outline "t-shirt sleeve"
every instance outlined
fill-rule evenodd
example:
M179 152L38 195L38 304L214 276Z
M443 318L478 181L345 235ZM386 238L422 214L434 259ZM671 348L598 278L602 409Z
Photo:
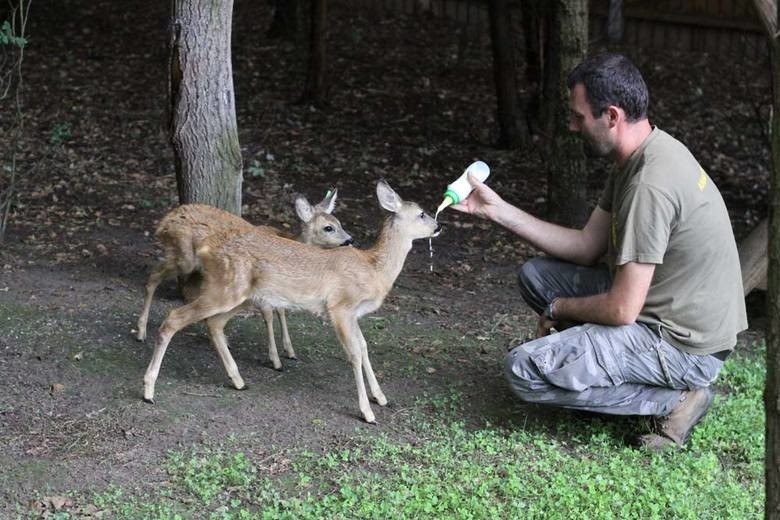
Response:
M644 184L638 184L628 191L616 210L617 214L615 234L615 265L621 265L631 262L662 264L676 217L677 211L671 199L657 188Z

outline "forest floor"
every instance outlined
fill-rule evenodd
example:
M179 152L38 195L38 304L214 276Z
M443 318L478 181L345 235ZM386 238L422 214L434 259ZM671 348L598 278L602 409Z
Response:
M200 325L175 336L162 365L154 406L142 402L142 380L152 345L136 341L133 334L149 269L159 252L151 239L155 224L177 201L172 154L165 137L167 11L164 2L69 1L32 3L23 73L25 130L18 166L22 176L7 238L0 251L0 416L0 516L64 490L104 489L109 483L143 488L165 483L160 461L174 447L229 438L269 457L269 466L283 471L287 447L320 449L349 437L356 431L413 438L416 432L393 425L424 396L462 394L467 424L498 424L529 415L551 428L568 413L526 406L513 399L502 378L502 359L510 340L531 336L537 319L516 293L516 268L535 252L496 226L452 212L439 216L445 231L433 241L432 259L426 242L416 244L383 308L362 320L373 363L391 405L375 408L377 426L360 421L353 374L330 327L309 314L292 314L290 328L299 361L284 360L284 371L273 371L265 351L264 327L259 317L237 319L227 328L231 349L249 389L240 393L227 386L227 378ZM383 177L403 196L433 212L444 186L476 158L492 167L491 185L509 201L540 216L545 210L546 179L538 142L513 151L495 149L496 127L489 40L486 35L443 20L405 17L373 19L332 7L329 48L330 106L322 110L294 104L304 82L305 44L266 39L270 15L266 2L236 2L233 37L237 116L244 163L244 215L250 222L297 228L292 199L298 192L317 202L332 185L340 189L336 215L361 246L372 244L384 215L375 198L374 182ZM738 238L765 216L769 157L765 113L770 101L768 63L713 55L622 49L637 62L651 87L651 121L686 143L718 184L729 208ZM168 311L179 304L174 282L161 285L150 319L151 336ZM763 295L750 298L751 329L740 338L742 347L761 337ZM606 170L596 163L587 183L595 202ZM637 423L626 420L626 437L636 433Z

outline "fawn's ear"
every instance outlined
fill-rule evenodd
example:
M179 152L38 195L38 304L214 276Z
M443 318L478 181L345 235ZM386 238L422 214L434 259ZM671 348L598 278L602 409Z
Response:
M309 222L313 218L314 214L314 210L306 198L302 196L298 196L295 200L295 204L296 212L299 218L305 223Z
M389 185L384 180L380 180L377 184L376 193L377 191L377 197L381 206L387 210L396 213L402 208L403 201Z
M328 191L325 197L321 202L316 205L314 209L322 211L328 214L331 214L335 208L335 206L337 195L337 189L328 190Z

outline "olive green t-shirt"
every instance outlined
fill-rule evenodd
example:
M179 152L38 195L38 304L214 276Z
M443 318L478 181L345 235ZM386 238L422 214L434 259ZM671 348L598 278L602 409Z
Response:
M734 348L737 333L747 328L747 324L740 267L735 240L726 207L718 189L687 148L664 131L654 127L651 133L624 165L611 173L599 203L600 207L611 214L609 261L611 268L631 262L655 264L655 270L646 300L637 321L659 327L665 340L689 353L706 354Z

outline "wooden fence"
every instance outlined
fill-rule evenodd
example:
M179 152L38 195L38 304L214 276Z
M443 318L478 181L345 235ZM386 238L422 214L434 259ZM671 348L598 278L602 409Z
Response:
M637 47L726 54L742 56L746 59L762 59L768 55L766 38L752 4L752 0L624 0L624 44ZM372 15L395 14L423 14L452 19L476 30L487 29L487 0L337 0ZM590 0L590 25L591 41L606 39L606 24L609 0ZM513 2L514 18L520 19L519 2Z

